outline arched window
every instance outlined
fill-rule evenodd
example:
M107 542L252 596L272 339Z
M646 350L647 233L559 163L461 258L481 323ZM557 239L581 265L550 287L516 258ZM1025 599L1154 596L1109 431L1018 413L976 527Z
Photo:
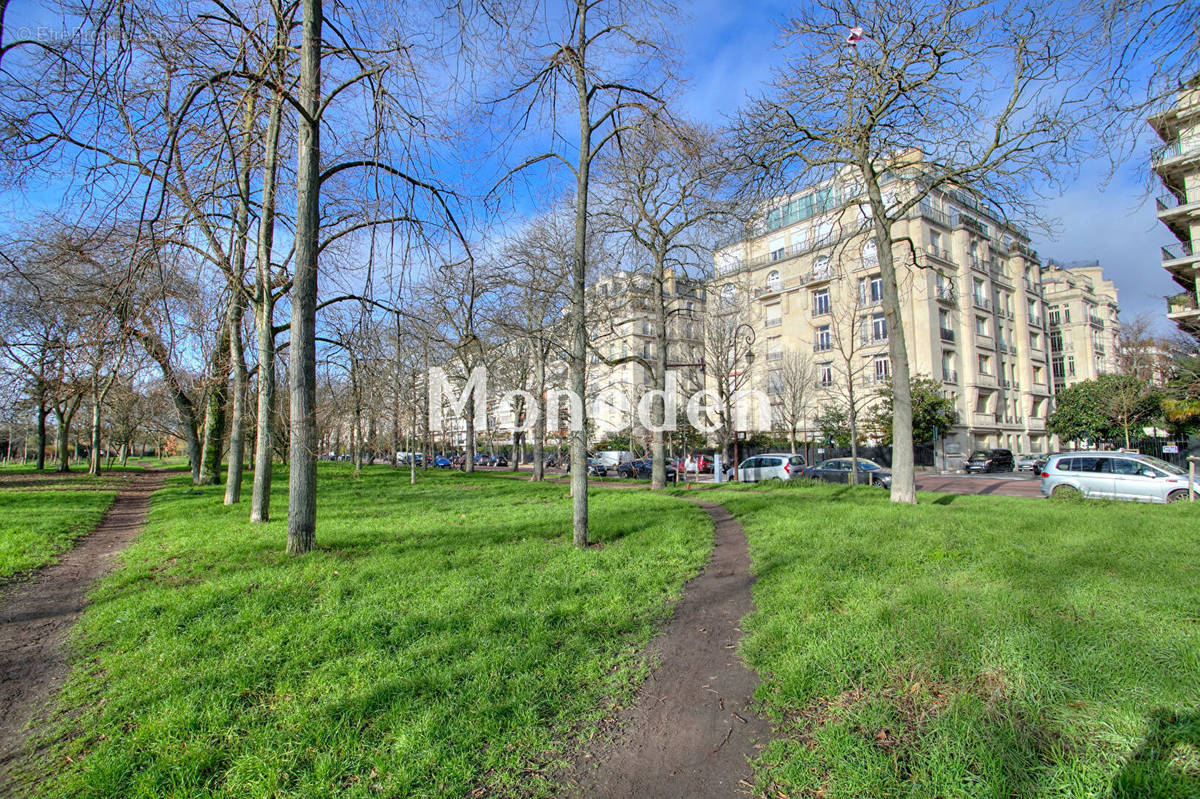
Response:
M830 264L830 260L829 256L823 255L816 258L814 262L813 275L814 279L819 279L829 277L831 271Z
M874 265L879 263L878 253L877 244L876 240L872 238L863 245L861 252L861 257L863 265Z
M781 285L781 280L779 270L772 270L768 275L766 279L766 288L770 291L778 291Z

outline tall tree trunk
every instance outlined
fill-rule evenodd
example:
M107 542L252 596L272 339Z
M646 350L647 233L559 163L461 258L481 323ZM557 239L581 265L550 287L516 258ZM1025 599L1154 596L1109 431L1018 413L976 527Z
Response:
M264 150L264 172L262 192L262 209L259 222L255 272L257 371L258 389L256 411L256 429L250 522L264 523L270 520L270 496L273 472L276 374L275 369L274 295L271 277L278 154L283 98L276 93L271 106Z
M887 211L873 166L867 158L861 163L864 179L873 211L872 217L881 274L883 311L887 326L893 398L893 433L892 478L890 497L893 502L916 504L913 441L913 415L910 371L900 307L898 283L893 253L891 224L886 215Z
M233 377L228 460L224 501L225 506L240 503L244 463L245 410L248 388L248 377L242 338L242 323L246 302L243 293L238 286L230 305L230 346L229 353Z
M202 465L199 482L200 485L217 485L222 457L222 448L225 430L225 421L229 390L229 337L228 320L223 324L217 347L213 356L211 372L211 387L207 397L201 460Z
M588 0L576 0L577 40L580 46L573 59L579 118L579 154L576 171L575 225L571 272L571 290L569 316L569 366L571 389L579 400L581 418L571 418L571 490L573 509L573 544L586 548L589 539L587 454L586 369L587 326L586 311L587 241L589 175L592 152L591 138L590 97L587 76L584 67L586 56L583 51L588 41L587 24Z
M665 253L659 248L655 253L652 279L655 344L655 358L653 380L654 390L665 392L667 384L667 317L665 284ZM660 490L666 487L666 470L664 436L663 429L652 430L652 457L651 490ZM651 406L651 420L658 427L666 424L666 398L663 392L657 396Z
M290 398L289 494L287 552L294 555L310 552L315 545L316 489L316 339L315 323L320 215L320 123L322 12L322 0L302 0L300 104L306 113L297 119L298 135L297 196L295 242L295 267L293 280L289 362Z
M36 409L36 440L37 444L36 461L36 468L39 472L45 469L45 457L47 438L46 421L48 412L45 401L44 395L40 395Z
M850 369L851 364L848 363L848 397L849 401L848 416L850 431L850 442L852 465L848 478L849 485L856 485L858 481L858 468L857 464L858 456L857 431L857 400L853 385L853 373Z
M100 476L102 467L101 454L102 436L101 421L102 417L100 403L94 401L92 407L90 435L91 445L89 460L89 475Z
M545 400L546 389L545 384L545 363L543 347L539 339L537 343L537 350L535 354L535 367L537 394L537 407L538 417L534 428L532 474L532 478L535 482L544 480L545 439L546 435L548 410Z

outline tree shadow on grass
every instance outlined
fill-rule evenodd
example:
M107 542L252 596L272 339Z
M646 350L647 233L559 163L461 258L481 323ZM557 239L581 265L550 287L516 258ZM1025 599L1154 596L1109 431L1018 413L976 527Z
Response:
M1111 783L1109 799L1182 799L1200 796L1200 710L1185 713L1160 708L1150 717L1144 741L1131 755Z

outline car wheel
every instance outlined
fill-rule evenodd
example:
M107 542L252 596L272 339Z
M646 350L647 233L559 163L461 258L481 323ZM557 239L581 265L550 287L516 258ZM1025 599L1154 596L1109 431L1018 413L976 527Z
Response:
M1060 484L1053 489L1051 493L1054 498L1061 499L1075 499L1079 498L1083 495L1078 489L1073 486L1064 484Z
M1188 490L1176 490L1167 495L1166 500L1168 502L1176 502L1183 501L1188 499Z

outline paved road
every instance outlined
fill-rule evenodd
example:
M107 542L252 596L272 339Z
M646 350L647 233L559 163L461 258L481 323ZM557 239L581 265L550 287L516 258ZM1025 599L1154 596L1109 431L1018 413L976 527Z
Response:
M1040 480L1027 471L1008 473L980 474L942 474L920 473L916 476L916 486L918 490L942 493L969 494L1024 497L1040 497ZM566 473L561 468L546 469L547 476L565 477ZM712 474L705 474L700 477L700 483L712 483ZM498 471L506 471L506 469L490 469L486 467L476 467L481 470ZM528 467L522 466L520 471L526 471Z
M915 481L918 490L945 493L1029 497L1040 497L1040 480L1027 472L1012 473L984 474L918 474Z

